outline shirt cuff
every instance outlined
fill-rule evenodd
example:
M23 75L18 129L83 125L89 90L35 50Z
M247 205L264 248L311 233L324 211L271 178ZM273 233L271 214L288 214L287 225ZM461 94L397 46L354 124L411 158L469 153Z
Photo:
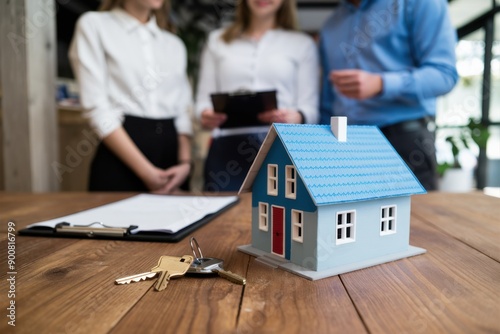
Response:
M212 109L213 107L210 101L205 103L197 103L195 107L195 115L197 119L201 119L201 115L204 110L208 109Z
M391 99L399 95L403 83L403 79L400 73L394 72L390 72L388 73L383 73L382 76L383 86L382 97Z
M180 134L191 136L193 134L192 125L190 120L189 117L183 118L177 117L174 122L177 132L180 136Z
M319 120L319 113L317 109L305 108L301 108L297 111L302 115L302 124L317 124Z
M106 137L121 126L122 126L122 121L120 118L108 117L99 117L95 118L90 115L90 122L92 127L95 131L100 139L102 139Z
M301 119L301 124L305 124L306 122L304 113L302 111L298 110L299 115L300 113Z

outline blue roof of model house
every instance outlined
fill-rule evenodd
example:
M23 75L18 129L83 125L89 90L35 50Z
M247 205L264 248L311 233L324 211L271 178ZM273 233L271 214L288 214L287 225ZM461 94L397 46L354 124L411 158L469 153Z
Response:
M377 127L373 126L347 126L347 142L339 142L328 125L273 124L242 186L241 192L249 190L274 140L278 136L316 205L323 205L347 202L425 193L424 189L409 168Z

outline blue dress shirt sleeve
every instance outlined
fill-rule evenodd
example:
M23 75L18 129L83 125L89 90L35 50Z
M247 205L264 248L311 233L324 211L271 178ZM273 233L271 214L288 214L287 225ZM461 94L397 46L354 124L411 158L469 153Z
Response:
M363 0L358 7L347 1L342 1L322 29L320 39L320 54L323 77L320 103L321 123L328 123L331 115L344 115L349 117L350 124L369 124L381 127L436 114L436 97L447 93L453 88L458 79L455 63L456 32L450 22L446 0ZM383 82L383 89L378 95L366 99L357 99L349 98L333 88L328 76L330 71L356 69L380 75Z
M405 71L387 72L382 73L383 83L383 90L382 97L390 100L395 99L409 103L446 94L452 89L458 80L458 76L455 65L456 59L455 54L456 32L452 27L447 10L447 3L443 0L437 1L407 1L405 16L410 41L410 49L413 55L414 68Z

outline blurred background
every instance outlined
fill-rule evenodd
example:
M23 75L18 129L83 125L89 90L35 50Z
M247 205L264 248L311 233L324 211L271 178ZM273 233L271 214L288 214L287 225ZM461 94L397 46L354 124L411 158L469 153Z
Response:
M86 189L88 168L97 140L82 115L78 100L78 90L67 56L76 21L84 12L98 9L100 2L96 0L22 0L15 4L2 3L0 9L1 26L0 71L0 96L2 103L0 118L0 190L29 191L82 191ZM460 80L452 92L439 99L436 121L436 142L442 191L467 191L489 187L500 187L500 18L494 19L500 8L498 0L450 0L448 4L453 25L457 28L459 42L456 48L457 64ZM177 27L177 32L188 48L190 78L195 88L198 69L198 60L208 32L230 22L233 17L236 0L172 0L172 17ZM298 7L300 28L315 37L324 21L336 8L338 1L298 0ZM193 149L196 165L192 186L195 191L200 189L200 174L209 139L209 133L198 130ZM44 92L56 97L53 103L35 92L40 88L35 85L46 86ZM46 66L43 58L37 48L41 49L51 65ZM15 66L25 69L19 73ZM56 73L52 81L51 73Z

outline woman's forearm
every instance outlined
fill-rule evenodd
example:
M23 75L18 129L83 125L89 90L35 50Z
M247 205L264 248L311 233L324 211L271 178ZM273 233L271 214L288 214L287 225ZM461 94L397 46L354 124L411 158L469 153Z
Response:
M146 158L123 128L124 127L120 127L114 131L103 139L104 144L125 164L141 179L144 181L154 168L153 164Z
M180 134L178 137L179 146L178 157L179 164L186 162L191 163L191 139L190 137L186 135Z

